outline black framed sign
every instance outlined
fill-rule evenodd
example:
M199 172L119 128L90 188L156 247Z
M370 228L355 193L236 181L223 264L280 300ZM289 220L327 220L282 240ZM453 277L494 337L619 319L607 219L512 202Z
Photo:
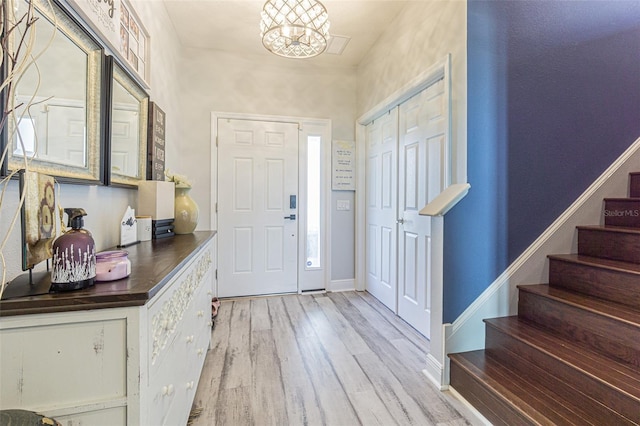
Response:
M164 180L165 160L165 121L166 117L164 111L154 102L150 102L149 107L148 152L147 180Z

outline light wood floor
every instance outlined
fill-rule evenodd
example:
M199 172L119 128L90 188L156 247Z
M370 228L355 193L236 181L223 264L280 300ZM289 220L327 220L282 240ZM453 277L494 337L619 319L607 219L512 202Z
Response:
M223 300L212 334L212 344L207 356L194 403L203 412L191 422L196 426L225 425L231 426L250 425L465 425L470 424L448 399L431 384L423 373L429 342L366 292L345 292L309 295L293 295Z

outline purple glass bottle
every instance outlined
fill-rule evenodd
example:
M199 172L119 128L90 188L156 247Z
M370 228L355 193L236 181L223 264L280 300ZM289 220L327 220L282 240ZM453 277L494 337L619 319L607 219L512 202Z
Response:
M95 244L90 232L83 228L83 218L87 214L82 208L64 208L68 216L68 225L70 229L53 242L53 261L51 279L51 291L65 291L81 289L94 285L96 269Z

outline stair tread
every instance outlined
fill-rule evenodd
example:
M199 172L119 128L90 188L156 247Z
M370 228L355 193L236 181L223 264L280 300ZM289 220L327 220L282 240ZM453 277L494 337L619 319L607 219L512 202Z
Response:
M486 319L485 322L509 335L522 341L550 355L564 363L569 364L602 382L608 383L613 387L631 396L640 402L640 371L636 368L608 357L587 349L583 346L572 342L547 330L533 324L516 316Z
M604 201L625 201L636 202L640 201L640 197L615 197L613 198L604 198Z
M495 395L515 408L535 423L548 424L596 424L598 419L590 419L588 415L584 413L580 407L573 406L561 396L529 382L508 366L492 357L483 350L449 354L451 361L456 363L479 381L483 382Z
M518 290L537 294L557 300L595 313L627 323L640 329L640 310L634 308L629 306L595 297L585 294L567 290L547 284L532 284L530 285L517 285Z
M638 274L640 280L640 265L633 263L590 256L578 254L555 254L546 256L550 259L556 259L590 266L603 268L636 274Z
M576 226L576 229L593 230L598 231L618 233L632 234L636 234L640 235L640 228L624 227L620 226L602 225L582 225L580 226Z

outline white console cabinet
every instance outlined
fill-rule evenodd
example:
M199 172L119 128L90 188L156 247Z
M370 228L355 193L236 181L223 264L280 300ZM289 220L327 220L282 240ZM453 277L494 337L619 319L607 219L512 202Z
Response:
M0 304L0 409L18 408L36 411L54 418L66 426L79 425L186 425L211 336L211 301L214 285L214 254L213 233L201 233L176 249L175 242L148 243L148 247L133 249L132 275L127 279L111 283L99 283L91 290L83 290L74 297L71 293L37 296L20 300L6 300ZM173 258L163 250L175 251ZM136 260L142 265L136 269Z

